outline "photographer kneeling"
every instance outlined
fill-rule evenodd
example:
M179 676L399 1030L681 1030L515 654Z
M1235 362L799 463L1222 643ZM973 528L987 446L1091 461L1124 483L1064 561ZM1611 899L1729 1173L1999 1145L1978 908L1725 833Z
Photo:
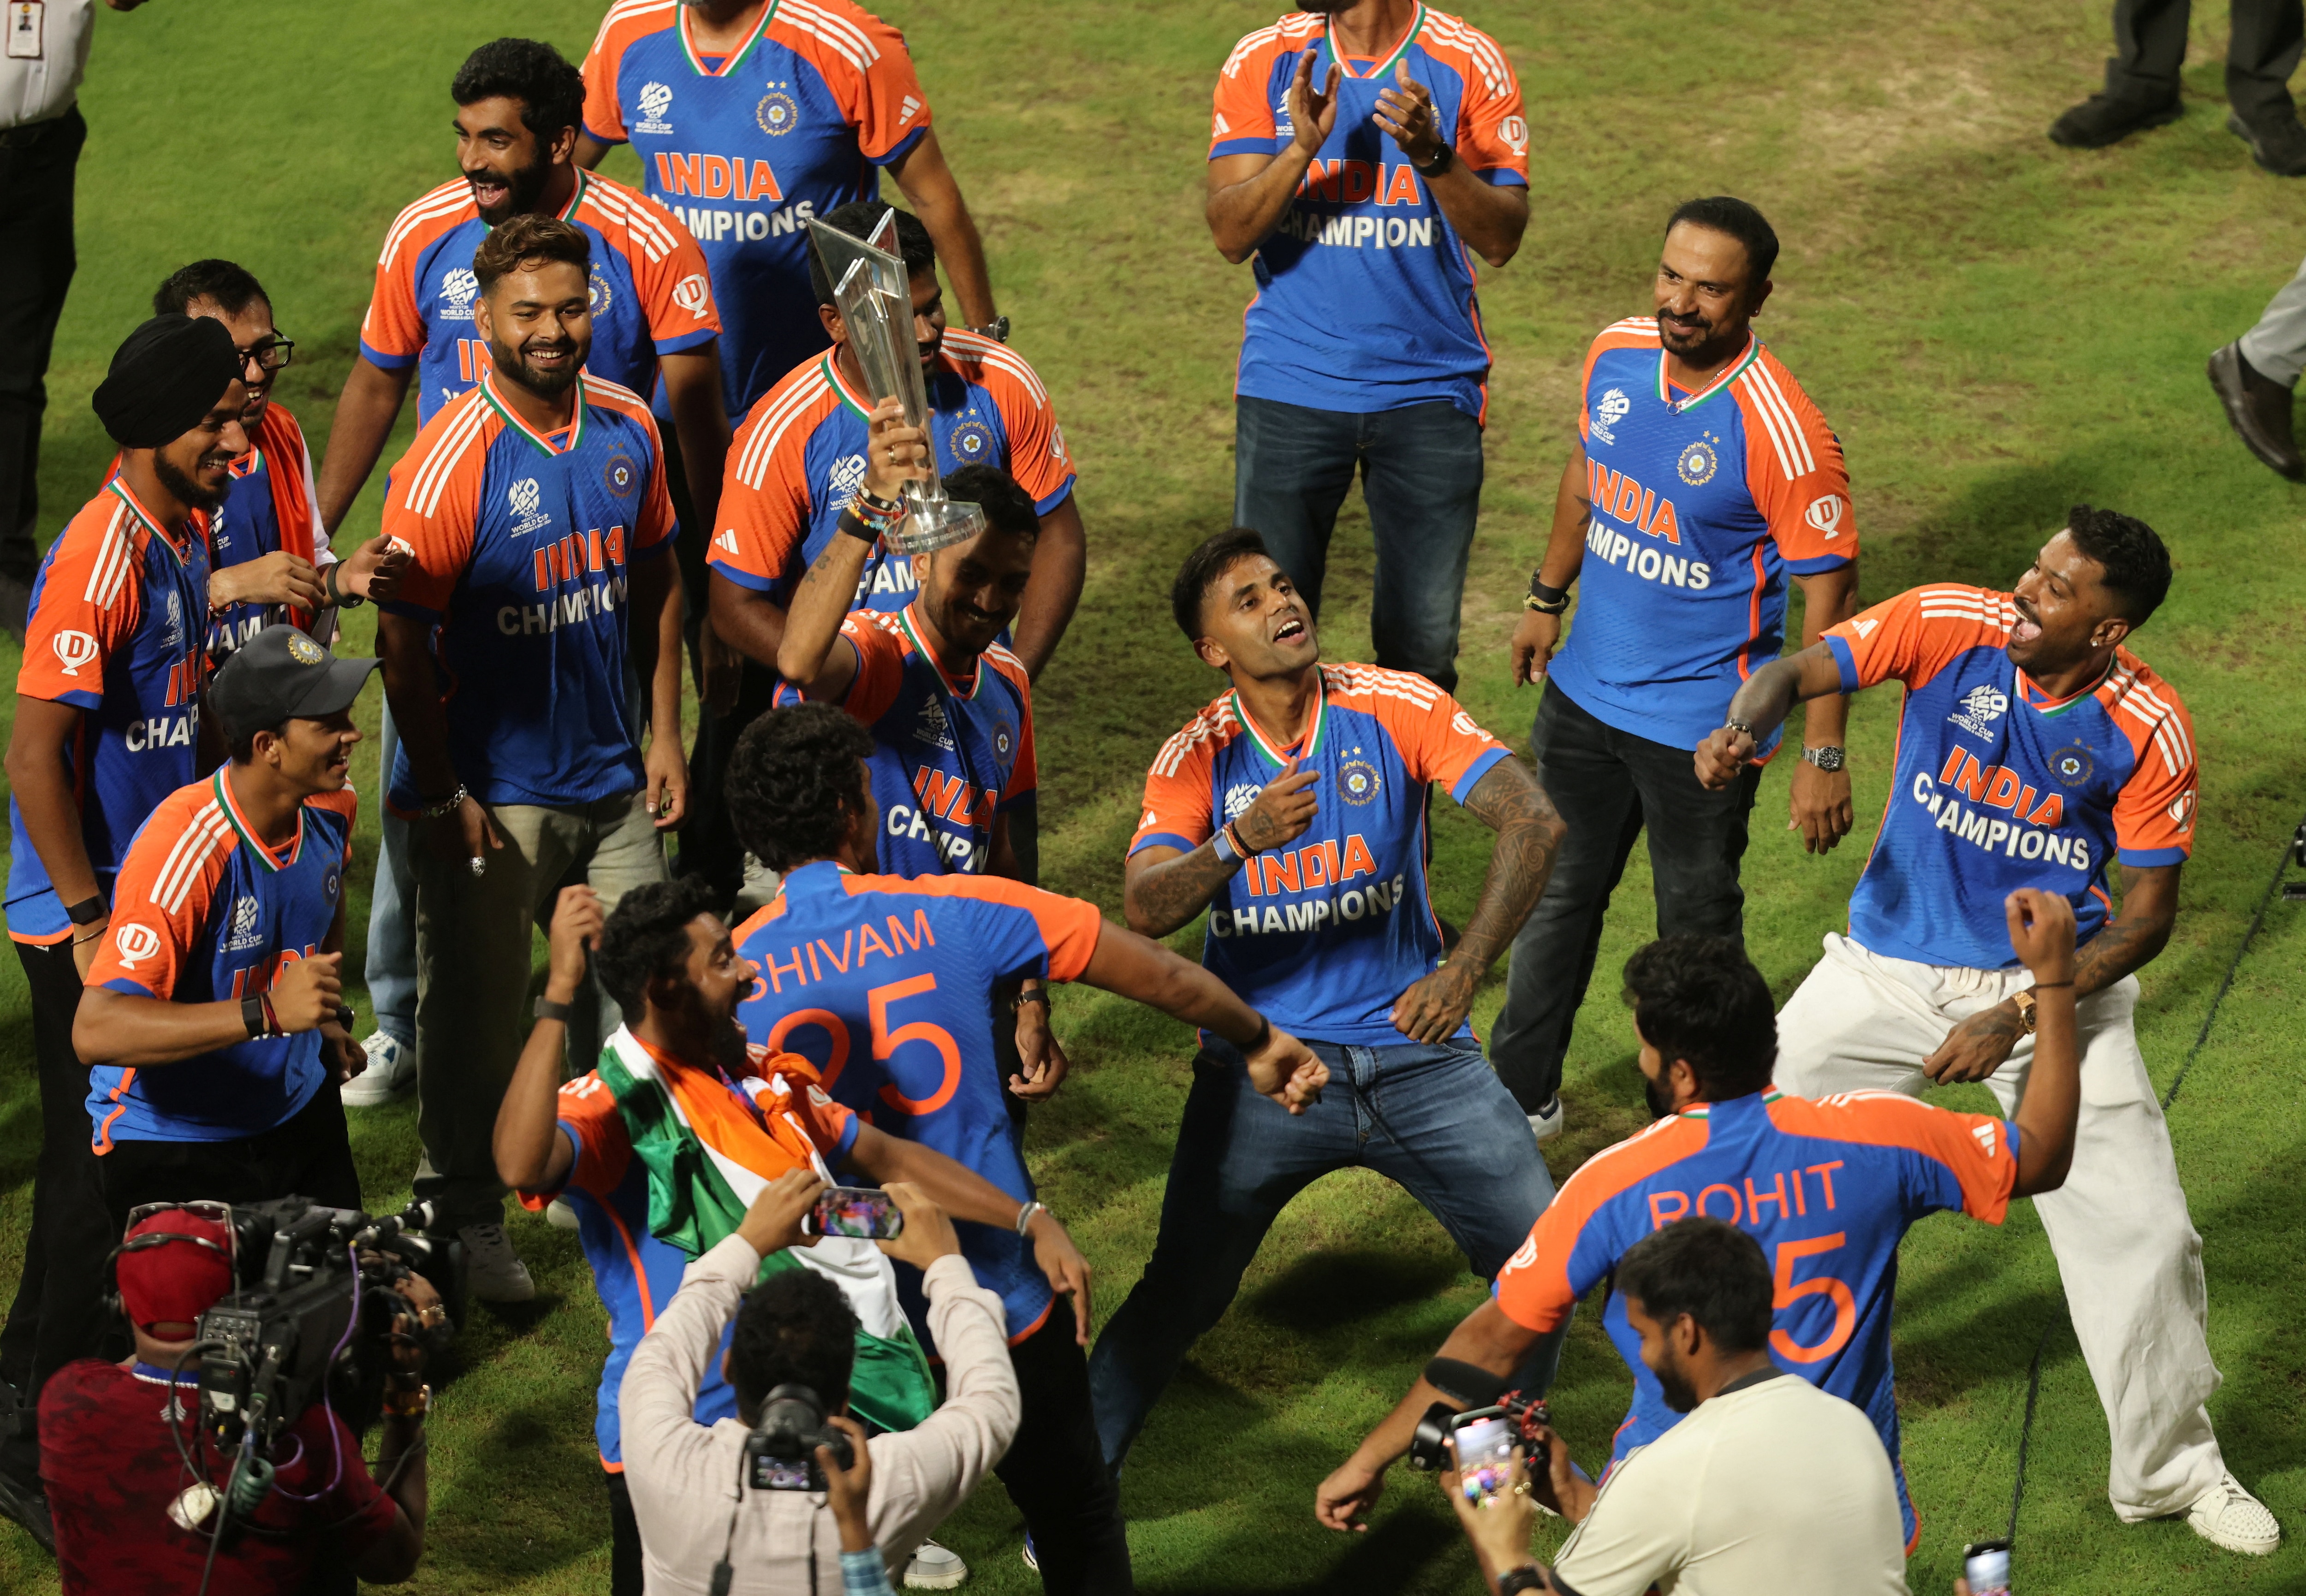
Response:
M642 1536L651 1592L876 1592L874 1563L901 1568L912 1549L967 1498L1014 1438L1021 1411L1000 1297L977 1284L947 1216L909 1183L884 1187L904 1217L901 1234L877 1246L923 1272L931 1329L944 1362L946 1398L917 1429L871 1438L846 1418L858 1321L839 1287L817 1271L787 1267L754 1287L764 1259L786 1247L815 1245L800 1223L824 1185L809 1169L797 1169L763 1188L737 1231L700 1257L630 1358L619 1399L626 1479ZM737 1397L739 1418L701 1426L690 1416L731 1319L735 1327L722 1368ZM870 1480L861 1519L855 1515L855 1485L817 1457L818 1438L841 1433ZM759 1425L764 1467L791 1482L759 1491L747 1442ZM705 1508L738 1497L728 1518ZM724 1562L735 1575L729 1586L714 1583ZM829 1493L834 1523L821 1524Z
M372 1472L351 1429L325 1402L316 1401L291 1421L269 1453L269 1483L254 1508L218 1512L237 1454L219 1451L201 1423L200 1361L194 1354L201 1317L235 1288L234 1235L221 1218L185 1207L138 1216L115 1257L119 1302L133 1330L135 1355L119 1365L89 1358L68 1364L49 1379L40 1397L41 1471L54 1520L64 1596L131 1592L305 1596L325 1561L348 1591L352 1575L370 1583L396 1583L413 1575L421 1554L428 1498L423 1426L429 1397L413 1324L396 1319L394 1370L388 1380L380 1453ZM426 1317L440 1299L422 1278L409 1278L399 1290Z
M1502 1489L1468 1492L1456 1472L1441 1475L1492 1592L1552 1592L1563 1596L1641 1596L1654 1584L1714 1596L1772 1596L1788 1590L1831 1592L1839 1596L1907 1596L1900 1508L1886 1451L1870 1420L1857 1407L1776 1368L1769 1353L1773 1282L1756 1240L1716 1218L1688 1217L1665 1226L1627 1250L1617 1269L1616 1288L1670 1407L1691 1416L1623 1460L1598 1489L1576 1469L1559 1436L1540 1425L1534 1434L1546 1456L1526 1481L1517 1457ZM1576 1524L1549 1571L1528 1555L1536 1501Z

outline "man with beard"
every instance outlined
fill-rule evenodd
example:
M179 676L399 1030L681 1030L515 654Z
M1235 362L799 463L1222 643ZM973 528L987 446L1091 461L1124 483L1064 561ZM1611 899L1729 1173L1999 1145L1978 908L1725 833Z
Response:
M1570 831L1544 899L1517 936L1490 1054L1542 1141L1563 1127L1559 1088L1575 1019L1593 969L1610 900L1637 838L1647 829L1658 935L1742 935L1741 867L1760 765L1719 793L1696 783L1687 755L1714 728L1723 697L1781 648L1789 573L1803 589L1805 645L1849 612L1856 589L1858 541L1840 445L1815 405L1750 328L1769 297L1779 241L1760 212L1738 199L1688 201L1670 219L1655 284L1656 317L1627 319L1602 330L1586 357L1578 424L1582 443L1563 469L1550 540L1511 645L1515 683L1548 683L1530 735L1541 777ZM1790 787L1790 822L1812 853L1831 850L1853 824L1841 698L1814 702ZM1573 583L1583 588L1574 632L1555 658Z
M733 1105L741 1117L726 1122L761 1156L746 1163L753 1174L771 1180L792 1169L852 1170L875 1185L910 1182L954 1218L1010 1229L1018 1199L941 1152L875 1128L820 1090L818 1072L798 1054L764 1049L757 1065L749 1054L738 1006L755 988L759 968L739 953L702 884L690 878L635 888L608 917L596 892L583 884L561 891L550 924L550 967L537 1018L493 1128L499 1175L533 1208L564 1192L580 1217L579 1233L609 1323L611 1345L599 1388L596 1435L611 1502L612 1596L640 1596L644 1583L639 1534L623 1472L618 1393L631 1353L697 1256L651 1225L653 1183L647 1162L636 1155L636 1128L650 1122L611 1063L561 1084L565 1015L587 972L588 949L629 1020L622 1041L643 1049L672 1079L666 1088L675 1102ZM1063 1227L1046 1216L1034 1231L1031 1264L1054 1292L1087 1293L1088 1267ZM717 1360L698 1391L693 1418L708 1426L737 1414L737 1398Z
M2172 562L2152 528L2114 512L2078 505L2009 594L1951 583L1914 589L1830 629L1823 642L1754 673L1695 756L1696 775L1712 789L1729 785L1797 700L1853 692L1894 679L1904 683L1897 762L1881 832L1851 902L1849 934L1826 936L1824 955L1786 1005L1777 1080L1793 1093L1918 1093L1925 1084L1985 1080L2005 1106L2026 1090L2029 1044L2049 1007L2012 965L2010 946L1977 908L2022 879L2042 883L2071 901L2083 945L2071 971L2082 1035L2083 1102L2071 1178L2038 1208L2112 1433L2109 1499L2122 1523L2182 1514L2197 1534L2232 1551L2264 1556L2279 1544L2279 1523L2227 1471L2204 1404L2222 1381L2208 1350L2202 1260L2163 1114L2132 1027L2140 969L2171 938L2197 811L2198 775L2190 716L2176 692L2123 645L2167 593ZM2122 867L2119 913L2106 890L2113 864Z
M508 37L481 47L464 63L452 83L460 175L405 209L387 234L356 357L338 404L316 491L322 530L333 536L380 457L413 380L420 427L482 379L491 359L486 337L476 336L474 252L490 232L517 216L554 217L581 230L592 246L589 287L594 336L586 361L590 374L648 397L662 388L689 471L696 536L712 523L729 436L717 354L720 323L705 259L687 228L635 190L581 170L573 161L585 92L581 74L548 44ZM387 811L373 893L366 973L379 1026L364 1045L374 1062L346 1099L354 1106L389 1101L414 1084L414 952L407 906L414 891L405 824ZM387 711L380 755L389 764L397 750L396 717Z
M118 468L53 542L36 576L6 761L13 837L5 915L30 991L42 1132L21 1282L0 1338L0 1371L13 1408L0 1423L0 1508L52 1547L38 1474L34 1412L40 1386L62 1364L98 1350L102 1263L118 1230L107 1225L85 1109L90 1073L72 1046L83 980L107 926L113 887L132 836L165 798L195 779L208 594L209 516L225 498L233 463L249 452L240 362L229 332L217 320L166 314L145 322L122 344L92 401L98 418L123 452Z
M1892 1464L1909 1551L1918 1532L1902 1473L1890 1346L1897 1250L1904 1233L1926 1213L1952 1208L1999 1225L2011 1198L2052 1191L2064 1179L2073 1148L2079 1082L2072 993L2073 912L2058 893L2022 888L2005 894L2003 917L2012 945L2039 984L2041 1029L2033 1077L2012 1121L1960 1114L1880 1093L1809 1102L1770 1089L1778 1037L1767 983L1730 938L1678 936L1647 944L1624 968L1645 1095L1660 1123L1594 1156L1572 1176L1499 1276L1495 1295L1463 1319L1405 1399L1318 1490L1315 1514L1330 1529L1357 1528L1432 1402L1479 1406L1505 1384L1541 1336L1565 1326L1575 1305L1653 1233L1687 1216L1721 1218L1758 1236L1779 1290L1767 1345L1783 1368L1865 1411ZM1623 1292L1610 1295L1602 1322L1637 1382L1630 1413L1616 1433L1613 1467L1672 1429L1688 1406L1661 1385Z
M381 530L413 552L399 596L380 607L377 642L402 743L390 772L387 802L423 824L411 830L417 884L416 1046L424 1157L414 1189L467 1243L474 1294L494 1301L525 1301L534 1284L504 1236L490 1135L520 1046L531 935L563 885L587 879L606 902L665 873L660 831L679 820L688 784L679 740L680 595L670 553L675 531L654 422L639 395L583 371L592 341L589 236L568 222L522 214L490 233L474 254L475 329L488 344L491 369L427 424L394 473ZM628 670L646 696L636 724ZM589 1058L597 1038L580 1034L572 1054Z
M171 274L154 294L153 313L212 317L226 325L240 357L247 402L242 419L252 448L233 465L232 481L211 537L209 653L219 660L249 641L262 626L286 622L311 632L320 628L322 612L389 596L406 559L386 539L372 539L346 561L338 559L319 522L312 458L299 422L271 397L273 383L292 355L295 342L278 333L269 297L253 275L232 261L211 259L193 262Z
M1420 677L1354 663L1324 664L1309 609L1255 532L1237 529L1212 537L1187 558L1172 588L1173 614L1201 661L1228 676L1229 688L1166 744L1153 761L1126 866L1124 904L1132 929L1161 938L1209 910L1203 963L1232 989L1309 1045L1328 1068L1335 1089L1301 1118L1283 1118L1247 1084L1236 1049L1205 1033L1175 1141L1154 1251L1136 1288L1103 1331L1090 1365L1097 1427L1106 1459L1117 1468L1192 1344L1222 1317L1270 1225L1300 1191L1332 1171L1364 1166L1395 1180L1438 1219L1481 1278L1493 1278L1554 1195L1546 1166L1467 1023L1476 988L1542 892L1563 830L1539 783L1448 695ZM1437 786L1498 835L1480 895L1456 948L1445 960L1428 892L1424 839L1428 802ZM1539 1387L1550 1379L1558 1341L1531 1360Z

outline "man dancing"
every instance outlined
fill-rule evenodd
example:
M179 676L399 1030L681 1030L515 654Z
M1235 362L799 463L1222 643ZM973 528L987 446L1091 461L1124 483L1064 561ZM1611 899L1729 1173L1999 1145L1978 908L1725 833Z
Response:
M2122 644L2158 607L2171 582L2169 555L2154 530L2131 517L2079 505L2008 594L1950 583L1914 589L1831 628L1819 644L1755 672L1695 757L1701 781L1725 788L1796 702L1900 680L1905 684L1896 771L1880 836L1852 900L1849 935L1827 936L1824 955L1781 1013L1778 1085L1801 1096L1986 1080L2007 1112L2020 1096L2033 1056L2037 1003L1993 905L2021 882L2061 891L2073 904L2081 946L2072 975L2083 1052L2081 1103L2071 1174L2037 1204L2065 1286L2078 1337L2113 1430L2109 1498L2123 1523L2182 1513L2197 1534L2231 1550L2264 1556L2279 1544L2279 1523L2226 1470L2203 1402L2221 1383L2206 1342L2207 1287L2166 1127L2133 1031L2138 970L2168 942L2195 819L2198 780L2190 717L2174 690ZM2105 888L2109 860L2122 865L2122 904L2116 914Z

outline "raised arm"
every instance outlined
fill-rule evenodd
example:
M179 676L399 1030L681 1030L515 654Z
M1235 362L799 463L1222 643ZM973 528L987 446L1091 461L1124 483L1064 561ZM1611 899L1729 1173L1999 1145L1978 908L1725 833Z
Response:
M1221 156L1208 162L1206 218L1219 252L1235 265L1247 260L1280 223L1319 149L1335 126L1339 70L1333 63L1319 92L1312 88L1313 52L1302 55L1288 90L1287 106L1294 133L1289 145L1271 157L1251 152Z
M557 1191L566 1181L576 1156L567 1139L558 1133L557 1114L561 1061L567 1028L565 1020L539 1016L534 1025L500 1105L492 1134L492 1154L498 1176L508 1187L532 1193ZM586 969L588 950L596 944L605 917L599 897L589 885L580 883L559 891L550 927L548 975L542 996L545 1002L565 1005L574 1002Z
M2026 888L2009 894L2004 909L2013 947L2033 976L2037 1032L2034 1056L2014 1123L2019 1131L2019 1172L2012 1194L2026 1197L2058 1188L2071 1166L2080 1098L2080 1051L2076 1016L2077 974L2072 907L2062 895Z
M850 610L865 563L878 540L850 529L872 530L851 510L841 512L841 528L806 572L786 612L775 657L778 672L811 699L839 699L846 691L858 666L854 651L841 646L840 629ZM867 473L862 491L885 501L900 499L904 481L929 474L927 434L903 423L901 404L891 397L875 408L868 434Z
M1841 669L1829 645L1822 642L1789 656L1783 656L1755 671L1734 695L1723 726L1714 730L1695 752L1695 770L1702 785L1712 790L1727 788L1751 757L1759 742L1782 723L1795 703L1841 694Z
M935 251L970 328L981 328L991 324L997 316L981 238L933 128L926 129L918 142L887 169L931 237Z
M1527 189L1520 183L1490 183L1477 175L1453 150L1443 170L1428 176L1425 169L1442 158L1446 146L1439 130L1437 112L1430 90L1412 78L1405 55L1396 58L1394 85L1379 92L1372 121L1393 139L1404 158L1410 162L1453 229L1492 267L1504 267L1517 251L1530 218Z

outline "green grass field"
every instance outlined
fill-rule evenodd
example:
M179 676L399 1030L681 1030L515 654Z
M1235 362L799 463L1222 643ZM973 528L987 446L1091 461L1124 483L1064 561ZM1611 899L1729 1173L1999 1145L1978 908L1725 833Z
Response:
M1519 258L1484 287L1495 373L1486 515L1467 594L1464 698L1498 732L1523 743L1534 699L1508 687L1503 648L1573 424L1577 360L1600 325L1646 308L1659 224L1678 199L1726 190L1761 204L1786 246L1763 330L1841 431L1864 536L1866 599L1938 578L2007 584L2074 499L2114 505L2156 524L2177 556L2178 584L2139 646L2192 705L2205 770L2199 845L2174 943L2145 973L2140 1037L2159 1082L2176 1072L2306 795L2296 673L2306 653L2299 498L2231 439L2200 369L2296 265L2301 190L2258 172L2220 124L2221 12L2201 7L2184 122L2113 152L2057 151L2042 129L2094 82L2107 46L2105 0L2034 6L1801 0L1731 8L1568 0L1474 12L1516 62L1533 126L1533 219ZM1211 249L1200 216L1209 84L1236 36L1273 18L1267 4L887 1L910 38L1022 349L1051 387L1077 455L1093 557L1083 611L1040 689L1047 883L1118 909L1121 863L1147 758L1215 687L1174 636L1162 595L1181 552L1228 519L1232 366L1249 281ZM233 256L265 278L299 354L278 390L318 441L351 358L379 238L399 206L453 172L447 82L468 49L500 32L536 33L580 55L602 5L158 0L125 17L100 10L79 192L81 265L54 362L42 483L44 536L85 501L110 453L85 401L160 277L192 257ZM1139 1578L1149 1592L1471 1592L1476 1578L1439 1492L1399 1476L1370 1534L1347 1543L1312 1522L1311 1492L1480 1293L1435 1224L1394 1187L1357 1174L1328 1180L1283 1216L1234 1311L1201 1345L1138 1447L1123 1489ZM1965 1541L1999 1534L2008 1511L2029 1353L2050 1327L2016 1566L2029 1593L2306 1590L2306 1553L2234 1558L2169 1523L2123 1529L2105 1505L2106 1435L2037 1222L2024 1203L1998 1232L1941 1216L1906 1246L1896 1344L1911 1486L1925 1524L1912 1588L1943 1596ZM2231 1465L2296 1532L2306 1532L2306 1408L2295 1239L2306 1230L2306 1138L2299 1128L2302 909L2276 903L2171 1118L2211 1284L2211 1341L2227 1381L2211 1406ZM605 1591L608 1530L589 1428L602 1321L573 1239L525 1216L513 1223L542 1289L531 1309L476 1312L433 1422L433 1513L422 1591ZM1148 1255L1187 1068L1184 1030L1080 991L1057 1011L1079 1072L1029 1135L1043 1191L1089 1253L1108 1313ZM1860 833L1822 861L1780 829L1785 777L1768 779L1747 871L1751 951L1782 995L1839 926L1884 794L1895 699L1861 698L1851 720ZM1628 1023L1604 974L1583 1017L1570 1065L1571 1131L1547 1149L1557 1179L1643 1121ZM15 1279L38 1134L21 972L0 960L0 1278ZM1586 1315L1565 1359L1556 1414L1581 1458L1603 1453L1631 1382ZM1018 1516L991 1481L945 1530L986 1593L1038 1590L1017 1563ZM412 1109L359 1115L354 1134L373 1208L400 1202L416 1155ZM1349 509L1330 585L1330 656L1363 654L1368 537ZM1450 810L1439 824L1439 903L1461 922L1476 892L1487 835ZM1650 933L1646 866L1636 858L1610 924L1605 973ZM13 1525L0 1530L0 1590L52 1591L54 1567ZM363 828L348 971L359 968L374 810ZM374 530L381 474L354 513L351 539Z

